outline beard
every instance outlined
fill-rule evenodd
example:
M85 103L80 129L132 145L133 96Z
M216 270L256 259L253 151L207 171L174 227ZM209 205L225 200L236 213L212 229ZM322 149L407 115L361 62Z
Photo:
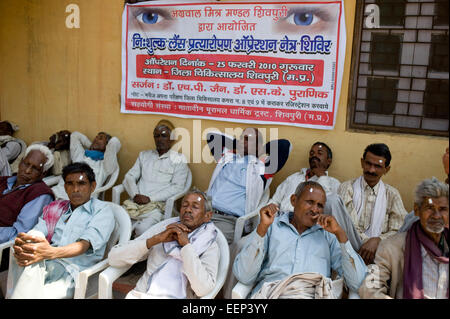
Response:
M437 234L441 233L444 231L445 225L443 221L442 222L438 222L431 224L427 222L426 225L426 230L429 232Z

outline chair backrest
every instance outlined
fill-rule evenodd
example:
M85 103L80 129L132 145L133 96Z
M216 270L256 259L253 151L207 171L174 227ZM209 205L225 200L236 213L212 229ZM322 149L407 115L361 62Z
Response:
M105 179L105 181L101 187L99 187L93 192L92 196L99 199L104 200L104 195L105 191L109 189L114 186L114 185L117 180L120 171L120 167L118 165L115 170Z
M230 263L230 253L228 243L225 237L221 231L217 227L217 243L219 247L220 253L219 264L216 281L216 284L213 290L207 295L202 297L202 299L213 299L217 294L223 286L228 272L228 268Z
M132 226L130 218L128 214L123 207L120 206L111 202L107 202L110 206L113 211L115 219L115 227L111 235L105 250L105 255L106 257L113 246L119 243L124 243L128 241L131 237Z

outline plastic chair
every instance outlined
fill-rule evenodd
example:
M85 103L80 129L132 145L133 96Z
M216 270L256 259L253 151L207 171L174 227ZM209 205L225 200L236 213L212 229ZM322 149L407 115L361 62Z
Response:
M220 250L220 254L219 265L217 274L216 283L214 289L208 294L200 298L202 299L213 299L218 293L224 284L228 270L229 264L230 262L229 255L230 257L228 244L226 239L222 232L217 228L217 237L216 241L218 245ZM131 264L130 266L119 268L111 266L99 274L99 293L98 295L99 299L112 299L112 286L115 281L131 267Z
M183 197L189 190L191 186L192 182L192 174L189 168L188 170L188 174L184 188L182 191L167 199L166 202L165 207L164 220L172 217L178 213L175 206L175 201ZM112 190L112 202L120 205L120 197L121 193L126 191L122 184L115 186Z
M259 212L261 208L267 204L270 195L270 191L269 187L267 187L260 202L258 206L254 211L244 215L236 219L235 230L234 235L233 244L237 244L242 237L246 223L250 223L252 230L255 228L259 219Z
M97 187L91 196L98 199L103 200L105 196L105 192L113 186L117 180L120 170L119 166L118 165L117 168L108 176L107 177L105 181L101 187ZM52 175L44 178L43 179L44 182L50 187L57 185L62 179L62 175L56 176L57 175Z
M74 299L82 299L95 298L98 293L98 274L108 267L108 263L107 258L104 258L103 260L79 273L75 281L75 288ZM106 257L112 247L117 244L127 243L131 236L131 222L129 216L125 210L120 206L110 202L107 202L110 206L113 212L116 223L105 250L105 257ZM6 297L9 297L13 290L12 276L8 276ZM11 270L12 265L13 250L11 246L9 266Z

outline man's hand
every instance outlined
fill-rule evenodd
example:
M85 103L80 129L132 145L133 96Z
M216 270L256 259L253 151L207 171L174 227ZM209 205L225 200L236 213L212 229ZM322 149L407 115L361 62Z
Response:
M374 261L375 255L379 244L381 240L381 238L377 237L373 237L368 240L361 246L359 251L358 252L358 253L362 258L366 264L367 265L372 264Z
M191 231L188 227L180 223L174 223L167 226L167 229L172 229L174 230L176 235L176 239L181 246L184 246L190 243L189 238L188 240L188 235Z
M150 198L144 195L138 194L134 196L133 200L136 204L140 205L144 205L150 202Z
M37 262L47 259L52 259L54 248L48 242L45 238L33 236L23 233L19 233L15 239L15 243L13 247L14 251L14 256L16 259L19 266L24 267L28 266Z
M257 228L257 232L259 236L264 237L267 232L268 229L273 222L277 212L279 211L279 207L275 204L272 203L260 209L260 220L259 224Z
M347 236L345 232L340 226L334 217L335 216L322 214L323 215L319 215L317 222L323 229L335 235L340 243L346 243L348 240Z
M165 242L176 241L182 246L184 246L189 243L188 234L190 231L185 225L178 223L173 223L168 225L164 231L148 239L146 243L148 249L149 249L156 244Z

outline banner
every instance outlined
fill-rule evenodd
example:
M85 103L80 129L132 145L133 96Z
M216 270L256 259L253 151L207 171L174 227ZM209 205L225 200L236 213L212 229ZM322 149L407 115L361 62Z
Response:
M151 1L125 6L123 16L121 113L148 113L190 118L198 118L246 123L286 125L333 130L337 111L346 45L343 1L247 2L223 2Z

